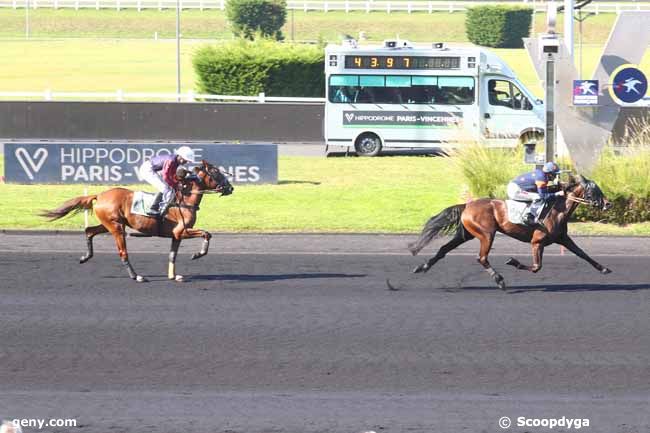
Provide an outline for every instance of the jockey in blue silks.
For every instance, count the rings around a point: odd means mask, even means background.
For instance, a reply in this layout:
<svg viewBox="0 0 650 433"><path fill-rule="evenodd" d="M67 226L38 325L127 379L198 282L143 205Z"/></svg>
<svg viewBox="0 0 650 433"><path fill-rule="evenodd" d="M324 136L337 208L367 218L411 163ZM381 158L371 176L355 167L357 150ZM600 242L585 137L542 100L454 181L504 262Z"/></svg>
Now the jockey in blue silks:
<svg viewBox="0 0 650 433"><path fill-rule="evenodd" d="M549 187L556 179L560 172L558 165L554 162L548 162L540 169L535 169L534 171L522 174L518 176L509 183L507 189L508 197L513 200L518 201L532 202L532 203L524 220L527 225L533 226L539 223L539 217L547 204L556 197L564 196L564 191L550 192Z"/></svg>

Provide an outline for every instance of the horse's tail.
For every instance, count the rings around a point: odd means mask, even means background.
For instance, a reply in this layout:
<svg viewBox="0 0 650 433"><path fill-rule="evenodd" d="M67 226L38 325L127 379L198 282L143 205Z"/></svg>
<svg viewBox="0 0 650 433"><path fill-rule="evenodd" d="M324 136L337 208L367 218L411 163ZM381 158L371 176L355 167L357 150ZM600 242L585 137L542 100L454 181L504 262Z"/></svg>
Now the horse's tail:
<svg viewBox="0 0 650 433"><path fill-rule="evenodd" d="M467 205L461 204L446 208L438 214L430 218L425 225L418 240L409 244L408 248L413 255L417 255L420 251L436 237L442 235L456 234L460 231L465 230L461 222L461 215Z"/></svg>
<svg viewBox="0 0 650 433"><path fill-rule="evenodd" d="M74 215L86 209L92 209L94 199L95 201L98 195L89 195L87 196L81 196L68 200L59 207L53 210L40 212L40 216L46 218L52 221L59 219L69 214Z"/></svg>

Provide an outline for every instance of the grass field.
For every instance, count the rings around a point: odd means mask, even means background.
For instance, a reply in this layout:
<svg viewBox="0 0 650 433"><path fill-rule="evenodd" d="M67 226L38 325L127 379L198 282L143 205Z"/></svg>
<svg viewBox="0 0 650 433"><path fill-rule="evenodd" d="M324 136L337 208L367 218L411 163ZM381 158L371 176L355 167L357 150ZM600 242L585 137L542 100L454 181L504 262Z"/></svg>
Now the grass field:
<svg viewBox="0 0 650 433"><path fill-rule="evenodd" d="M414 41L468 42L464 31L465 14L461 12L453 13L394 13L374 12L369 14L362 12L345 13L341 12L289 12L283 32L288 40L308 41L339 41L343 34L357 36L359 31L364 31L370 40L378 41L397 36ZM164 38L175 38L175 10L150 10L139 12L132 10L99 10L37 9L30 11L30 32L32 37L43 38L63 37L142 38L153 39L155 33ZM220 11L202 11L190 10L181 12L182 35L187 39L232 39L224 13ZM615 19L615 14L602 14L591 17L584 22L583 42L601 44L605 42ZM25 10L2 9L0 13L0 38L23 38L25 34ZM540 32L545 30L545 14L536 14L535 31ZM559 15L558 28L562 29L562 15Z"/></svg>
<svg viewBox="0 0 650 433"><path fill-rule="evenodd" d="M281 157L279 161L280 184L276 185L252 186L237 186L233 195L225 197L208 196L202 203L197 226L217 232L364 232L409 233L418 232L428 218L449 205L463 202L464 186L457 168L449 158L435 157L341 158ZM0 229L41 229L80 230L83 226L83 216L77 216L49 223L37 215L38 211L56 207L65 200L83 194L83 185L59 185L37 186L0 184L0 194L7 204L0 215ZM650 223L636 224L624 227L592 223L571 224L572 233L623 235L650 235ZM89 187L89 194L101 192L109 187L96 185ZM4 173L3 163L0 158L0 172Z"/></svg>

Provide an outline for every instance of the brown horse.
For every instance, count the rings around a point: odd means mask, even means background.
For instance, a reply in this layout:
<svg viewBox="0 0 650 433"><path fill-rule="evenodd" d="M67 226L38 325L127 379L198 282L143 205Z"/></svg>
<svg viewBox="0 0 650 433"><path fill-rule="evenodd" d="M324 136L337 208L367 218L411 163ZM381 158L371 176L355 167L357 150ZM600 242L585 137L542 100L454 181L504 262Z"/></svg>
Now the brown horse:
<svg viewBox="0 0 650 433"><path fill-rule="evenodd" d="M172 238L169 260L168 276L170 280L182 281L183 277L175 272L175 260L182 239L202 237L204 240L200 252L194 254L191 259L197 259L207 254L211 237L210 233L204 230L192 228L196 221L196 214L204 194L213 192L228 195L233 192L233 187L223 173L216 167L203 160L201 166L194 168L194 175L181 182L181 187L176 194L176 203L171 206L162 220L157 218L144 216L130 213L134 192L124 188L114 188L95 195L82 196L74 198L64 203L57 209L44 212L42 216L55 220L72 213L77 213L85 209L93 209L97 218L102 224L86 228L87 253L79 260L83 264L93 257L93 237L99 234L110 232L114 237L120 258L128 273L129 277L139 282L147 280L136 273L129 261L125 236L125 226L130 227L146 235Z"/></svg>
<svg viewBox="0 0 650 433"><path fill-rule="evenodd" d="M491 267L488 257L497 231L523 242L528 242L532 245L533 266L525 266L512 257L507 260L506 264L535 273L542 269L542 259L545 246L555 243L563 246L579 257L585 260L603 274L607 274L612 271L598 263L590 257L569 237L567 226L569 219L579 204L584 204L606 210L611 206L596 183L586 178L579 176L563 187L566 196L556 199L543 223L536 227L530 227L511 223L508 219L507 206L503 200L489 199L481 199L465 204L450 207L430 219L424 227L419 239L407 246L413 255L418 254L427 244L440 235L453 235L452 239L440 248L436 255L414 269L414 273L426 272L449 252L465 242L474 238L480 240L480 249L478 261L493 278L501 289L505 289L506 285L503 277Z"/></svg>

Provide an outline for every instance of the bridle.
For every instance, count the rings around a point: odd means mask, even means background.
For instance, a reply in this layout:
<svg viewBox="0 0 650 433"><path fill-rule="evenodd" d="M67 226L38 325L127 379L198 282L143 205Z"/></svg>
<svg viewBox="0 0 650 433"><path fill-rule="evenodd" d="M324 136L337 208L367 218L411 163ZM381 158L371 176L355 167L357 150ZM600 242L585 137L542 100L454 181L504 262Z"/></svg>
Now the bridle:
<svg viewBox="0 0 650 433"><path fill-rule="evenodd" d="M597 200L589 200L581 197L577 197L572 195L567 195L565 200L577 203L578 205L583 204L594 207L600 207L600 202ZM567 189L568 193L572 193L574 188L579 185L582 186L584 191L587 192L588 186L584 183L577 183L572 187Z"/></svg>

